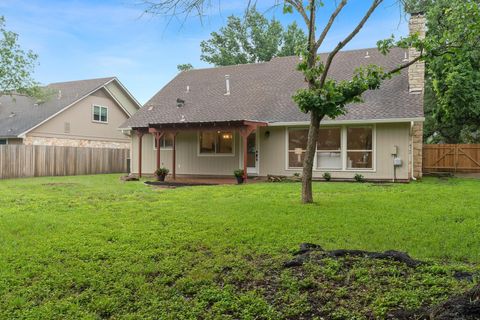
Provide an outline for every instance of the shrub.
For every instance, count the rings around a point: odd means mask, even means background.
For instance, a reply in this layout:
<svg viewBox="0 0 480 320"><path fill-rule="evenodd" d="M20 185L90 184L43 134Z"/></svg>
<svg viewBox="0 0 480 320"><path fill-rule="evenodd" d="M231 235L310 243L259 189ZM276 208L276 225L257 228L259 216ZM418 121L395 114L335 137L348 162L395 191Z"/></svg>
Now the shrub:
<svg viewBox="0 0 480 320"><path fill-rule="evenodd" d="M168 175L169 171L170 170L164 167L160 167L162 168L158 168L155 172L155 175L158 176L164 176Z"/></svg>
<svg viewBox="0 0 480 320"><path fill-rule="evenodd" d="M234 170L234 176L238 178L239 177L243 177L244 175L244 170L242 169L236 169L238 170Z"/></svg>
<svg viewBox="0 0 480 320"><path fill-rule="evenodd" d="M356 173L358 174L355 174L354 178L356 182L365 182L365 179L363 175Z"/></svg>
<svg viewBox="0 0 480 320"><path fill-rule="evenodd" d="M322 176L326 181L330 181L331 179L331 174L329 172L325 172Z"/></svg>

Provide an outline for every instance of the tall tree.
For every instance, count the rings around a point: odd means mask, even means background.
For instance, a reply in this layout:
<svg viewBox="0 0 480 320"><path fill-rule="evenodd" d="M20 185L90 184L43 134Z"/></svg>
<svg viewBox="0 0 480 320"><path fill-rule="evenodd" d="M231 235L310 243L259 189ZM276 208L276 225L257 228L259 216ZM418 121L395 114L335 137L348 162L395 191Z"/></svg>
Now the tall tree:
<svg viewBox="0 0 480 320"><path fill-rule="evenodd" d="M423 2L423 8L427 13L428 37L440 42L461 37L462 41L459 41L444 54L427 61L427 90L425 98L425 110L426 114L425 137L427 142L464 143L480 143L480 3L466 0L453 1L443 0Z"/></svg>
<svg viewBox="0 0 480 320"><path fill-rule="evenodd" d="M313 202L312 183L313 160L321 121L327 116L333 119L346 112L345 108L347 104L361 101L361 96L365 91L379 88L382 82L418 61L442 54L461 40L458 33L453 34L452 38L446 39L433 38L424 40L420 39L418 34L396 40L392 38L379 41L378 45L380 52L387 54L392 47L397 46L404 48L414 47L419 51L418 55L409 62L386 71L375 65L357 69L350 80L338 81L329 77L332 63L339 51L343 49L360 31L378 7L382 4L384 0L370 0L368 9L359 16L359 22L335 47L327 56L325 62L319 58L318 53L333 24L342 10L347 6L348 0L338 1L325 26L321 29L317 29L317 12L323 8L323 1L317 0L278 0L283 6L285 13L298 12L301 18L309 30L307 47L303 54L304 58L297 68L304 74L308 87L297 92L293 98L303 112L311 114L306 153L303 166L302 189L302 202L307 203ZM194 10L201 13L206 6L212 3L208 1L196 0L158 0L151 8L156 13L171 13L178 9L188 15ZM317 30L321 32L317 38Z"/></svg>
<svg viewBox="0 0 480 320"><path fill-rule="evenodd" d="M295 23L288 26L285 31L279 21L272 19L270 21L257 11L254 6L248 10L243 18L231 15L228 19L226 26L220 28L219 32L211 32L211 39L201 42L202 60L217 66L233 65L268 61L277 56L287 56L296 54L306 43L306 36L302 29Z"/></svg>
<svg viewBox="0 0 480 320"><path fill-rule="evenodd" d="M37 85L31 76L33 72L36 63L37 55L30 51L23 50L18 43L18 34L7 30L5 26L5 20L3 16L0 19L0 96L4 94L10 94L14 92L34 93L39 91L35 89L31 89Z"/></svg>

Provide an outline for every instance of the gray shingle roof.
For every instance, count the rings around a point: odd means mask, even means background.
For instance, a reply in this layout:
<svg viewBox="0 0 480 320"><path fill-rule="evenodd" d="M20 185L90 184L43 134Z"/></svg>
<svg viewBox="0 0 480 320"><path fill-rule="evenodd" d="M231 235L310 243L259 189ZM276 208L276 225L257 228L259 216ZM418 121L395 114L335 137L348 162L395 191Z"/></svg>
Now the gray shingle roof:
<svg viewBox="0 0 480 320"><path fill-rule="evenodd" d="M114 79L114 77L103 78L77 81L62 82L49 84L46 88L54 90L55 94L42 104L35 105L35 99L21 95L5 96L0 97L0 137L16 137L35 126L89 93L94 91ZM57 94L61 90L61 95Z"/></svg>
<svg viewBox="0 0 480 320"><path fill-rule="evenodd" d="M184 116L186 122L198 122L240 120L251 120L271 122L287 122L308 121L309 116L301 112L291 98L297 89L306 86L302 74L295 69L299 61L299 57L281 57L265 63L240 65L187 71L179 74L155 95L134 115L121 127L145 127L149 124L176 123ZM408 88L408 73L405 69L402 73L384 82L379 90L366 92L363 96L364 103L348 105L348 113L337 120L362 120L423 117L423 96L419 94L410 94ZM340 52L335 59L331 71L331 76L338 80L350 79L354 69L361 65L376 64L388 70L404 63L406 50L395 48L386 56L379 53L377 49L366 49ZM230 75L231 95L225 95L225 75ZM185 101L184 107L176 108L177 97ZM365 59L367 50L370 57ZM326 54L321 55L325 60Z"/></svg>

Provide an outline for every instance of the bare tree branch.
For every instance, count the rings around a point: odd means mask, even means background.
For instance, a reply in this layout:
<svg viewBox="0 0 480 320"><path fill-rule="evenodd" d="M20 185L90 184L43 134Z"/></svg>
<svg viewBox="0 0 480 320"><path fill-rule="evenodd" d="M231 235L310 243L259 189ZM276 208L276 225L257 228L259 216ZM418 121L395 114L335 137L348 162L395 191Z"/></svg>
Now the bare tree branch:
<svg viewBox="0 0 480 320"><path fill-rule="evenodd" d="M342 0L337 7L330 17L330 18L327 24L323 30L322 33L319 38L315 45L315 51L317 51L320 47L328 33L336 18L340 12L345 6L347 4L347 0Z"/></svg>
<svg viewBox="0 0 480 320"><path fill-rule="evenodd" d="M327 77L329 69L331 66L333 59L339 51L355 37L363 27L366 22L370 17L375 10L384 0L373 0L372 4L360 22L357 26L343 41L339 42L332 52L328 56L325 65L324 71L320 80L320 87L323 87Z"/></svg>

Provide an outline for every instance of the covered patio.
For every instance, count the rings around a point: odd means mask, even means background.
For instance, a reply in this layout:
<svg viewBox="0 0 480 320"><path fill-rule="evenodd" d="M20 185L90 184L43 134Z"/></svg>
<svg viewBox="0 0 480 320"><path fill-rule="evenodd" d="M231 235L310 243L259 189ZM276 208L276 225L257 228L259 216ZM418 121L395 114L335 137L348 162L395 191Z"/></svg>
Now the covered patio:
<svg viewBox="0 0 480 320"><path fill-rule="evenodd" d="M247 165L248 160L247 155L247 142L250 135L260 127L264 127L268 125L266 122L245 120L234 120L230 121L193 122L161 123L148 124L148 127L140 127L132 128L138 138L138 152L139 156L138 167L138 176L142 178L142 151L143 145L142 141L144 136L148 134L152 134L157 146L160 146L161 139L168 134L173 137L172 152L172 168L171 177L175 182L177 179L177 135L182 132L216 132L227 131L238 132L241 139L243 154L243 163L244 181L246 182L248 178ZM156 169L161 168L161 147L156 147ZM232 179L222 179L222 184L235 181ZM219 183L211 183L214 184L221 184Z"/></svg>

